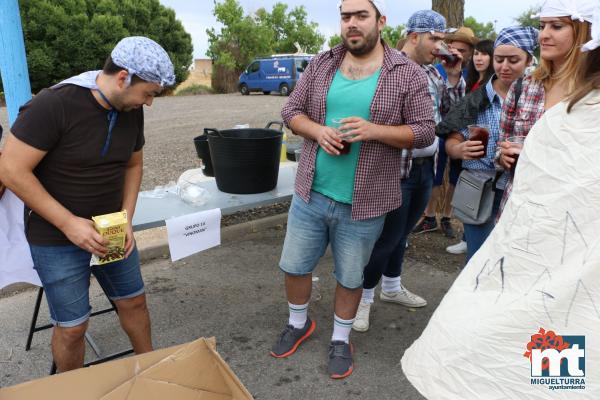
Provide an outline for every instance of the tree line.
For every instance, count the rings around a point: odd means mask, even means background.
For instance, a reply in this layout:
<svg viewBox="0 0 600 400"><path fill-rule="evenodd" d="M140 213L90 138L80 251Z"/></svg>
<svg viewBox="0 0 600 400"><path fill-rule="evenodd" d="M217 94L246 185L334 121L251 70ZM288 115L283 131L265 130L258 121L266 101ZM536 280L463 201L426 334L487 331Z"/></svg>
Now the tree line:
<svg viewBox="0 0 600 400"><path fill-rule="evenodd" d="M159 0L19 0L31 85L34 93L63 79L81 72L101 68L107 55L118 41L125 36L140 35L149 37L160 43L169 54L175 67L177 83L184 81L188 75L188 69L194 59L191 37L185 30L173 10L160 4ZM327 39L319 32L317 23L309 20L304 5L290 9L286 3L276 3L270 11L262 7L252 13L246 13L238 0L223 0L214 4L213 14L223 28L207 28L208 46L207 56L213 60L213 88L218 92L236 91L238 76L255 57L286 53L295 53L299 50L309 53L319 53L327 41L328 48L342 42L338 34ZM481 23L471 16L463 20L464 0L434 0L432 4L434 9L447 17L449 26L468 26L473 29L477 37L494 39L496 34L494 23ZM404 36L404 25L385 27L382 36L390 46L395 46L399 39ZM538 22L529 17L540 7L532 7L515 19L515 23L537 27Z"/></svg>
<svg viewBox="0 0 600 400"><path fill-rule="evenodd" d="M174 64L177 83L184 81L188 75L188 68L193 60L193 49L191 37L185 30L172 9L162 6L158 0L20 0L19 3L31 86L34 93L66 78L88 70L101 69L107 56L119 40L127 36L146 36L158 42L165 48Z"/></svg>

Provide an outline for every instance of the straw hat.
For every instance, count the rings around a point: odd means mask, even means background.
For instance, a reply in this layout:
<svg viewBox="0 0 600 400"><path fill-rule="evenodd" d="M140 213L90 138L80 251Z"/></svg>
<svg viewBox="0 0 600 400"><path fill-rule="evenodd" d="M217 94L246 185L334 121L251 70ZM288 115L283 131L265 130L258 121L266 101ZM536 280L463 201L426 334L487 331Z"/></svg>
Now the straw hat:
<svg viewBox="0 0 600 400"><path fill-rule="evenodd" d="M454 32L450 34L446 35L446 42L458 41L466 43L472 46L476 45L479 41L479 39L475 37L473 30L467 27L463 26Z"/></svg>

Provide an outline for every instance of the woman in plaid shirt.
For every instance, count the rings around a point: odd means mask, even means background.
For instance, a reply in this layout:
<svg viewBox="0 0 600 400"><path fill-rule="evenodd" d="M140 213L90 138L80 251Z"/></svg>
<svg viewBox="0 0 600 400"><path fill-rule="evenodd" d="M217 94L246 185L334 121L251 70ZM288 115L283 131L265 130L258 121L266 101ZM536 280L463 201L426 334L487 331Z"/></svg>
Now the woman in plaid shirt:
<svg viewBox="0 0 600 400"><path fill-rule="evenodd" d="M540 13L540 31L541 63L532 75L523 78L521 94L517 96L516 84L512 86L503 104L500 122L500 140L498 162L502 168L509 170L515 161L515 156L520 150L511 147L507 140L510 136L527 136L530 130L546 111L567 97L577 87L577 78L582 59L580 51L583 44L590 40L591 24L594 1L584 0L575 0L573 9L563 9L562 2L555 0L550 0L545 3ZM513 187L513 178L509 177L497 216L498 220Z"/></svg>
<svg viewBox="0 0 600 400"><path fill-rule="evenodd" d="M469 133L467 128L463 128L460 132L454 132L449 135L446 141L446 151L451 158L462 160L463 169L479 171L493 177L496 172L494 162L497 141L499 137L499 121L503 100L512 84L524 74L525 69L532 59L537 40L537 31L529 27L517 26L503 29L499 34L494 45L494 54L493 61L495 74L481 89L484 95L478 108L475 124L487 126L489 131L489 140L484 153L484 145L481 141L469 139ZM498 209L506 179L502 176L496 184L493 213L488 220L482 224L478 225L464 223L464 231L467 244L467 250L466 263L474 255L494 228L495 222L495 213ZM475 94L470 94L465 98L466 102Z"/></svg>

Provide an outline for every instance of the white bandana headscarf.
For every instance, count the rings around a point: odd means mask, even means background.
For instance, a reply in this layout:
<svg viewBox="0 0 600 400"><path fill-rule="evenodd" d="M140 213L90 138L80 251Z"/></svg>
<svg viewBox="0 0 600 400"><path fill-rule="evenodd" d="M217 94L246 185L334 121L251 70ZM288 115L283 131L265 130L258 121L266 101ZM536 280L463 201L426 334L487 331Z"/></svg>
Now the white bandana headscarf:
<svg viewBox="0 0 600 400"><path fill-rule="evenodd" d="M574 20L578 20L582 22L586 21L591 23L593 18L593 13L594 9L598 4L598 0L547 0L542 7L541 12L532 16L533 18L552 17L570 17Z"/></svg>
<svg viewBox="0 0 600 400"><path fill-rule="evenodd" d="M382 16L386 16L386 7L385 0L369 0ZM341 7L343 0L340 0L338 4L338 8L342 8Z"/></svg>
<svg viewBox="0 0 600 400"><path fill-rule="evenodd" d="M592 23L592 28L591 33L592 39L582 47L582 52L592 51L600 47L600 2L599 2L595 9L594 13L594 17Z"/></svg>

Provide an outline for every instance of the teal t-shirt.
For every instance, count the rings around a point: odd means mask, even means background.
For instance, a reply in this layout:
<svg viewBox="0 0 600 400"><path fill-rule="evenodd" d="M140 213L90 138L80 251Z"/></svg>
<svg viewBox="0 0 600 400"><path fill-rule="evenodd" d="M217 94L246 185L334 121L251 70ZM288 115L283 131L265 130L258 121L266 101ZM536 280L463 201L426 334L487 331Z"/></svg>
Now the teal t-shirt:
<svg viewBox="0 0 600 400"><path fill-rule="evenodd" d="M371 116L370 110L380 74L380 70L370 76L360 80L349 80L338 70L329 89L326 101L326 112L325 125L332 126L332 119L352 117L360 117L369 121ZM327 153L320 147L317 154L315 173L312 189L338 202L352 204L355 176L360 152L361 142L351 143L350 153L333 157Z"/></svg>

